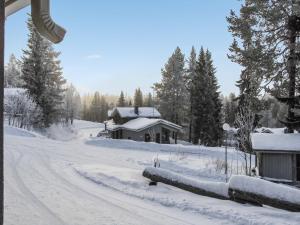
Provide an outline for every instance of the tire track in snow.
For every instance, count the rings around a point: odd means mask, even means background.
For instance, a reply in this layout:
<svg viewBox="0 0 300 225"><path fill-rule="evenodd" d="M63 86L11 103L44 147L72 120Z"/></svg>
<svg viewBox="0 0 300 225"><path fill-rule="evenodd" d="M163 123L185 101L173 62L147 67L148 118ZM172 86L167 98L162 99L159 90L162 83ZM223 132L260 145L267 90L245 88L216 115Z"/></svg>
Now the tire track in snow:
<svg viewBox="0 0 300 225"><path fill-rule="evenodd" d="M18 158L16 160L13 155L12 158L13 156L11 163L10 161L12 171L14 175L15 179L16 182L19 188L25 196L29 197L30 200L38 209L43 211L43 217L47 218L46 222L47 221L51 223L49 224L65 225L65 222L59 217L41 201L39 199L33 192L31 192L22 179L18 171L18 167L20 170L20 165L21 161L23 158L24 154L19 151L17 152L20 154Z"/></svg>
<svg viewBox="0 0 300 225"><path fill-rule="evenodd" d="M61 181L65 183L68 187L73 187L78 195L78 191L82 193L86 196L88 196L94 202L96 198L99 201L104 202L109 205L120 210L124 211L130 215L132 217L136 217L137 221L141 221L141 219L151 222L150 224L158 224L158 221L148 217L146 217L140 214L136 214L139 213L136 211L132 212L134 211L128 209L129 204L133 207L137 209L142 209L148 212L151 211L152 213L161 215L163 217L167 217L173 220L177 225L180 220L180 224L191 225L193 225L193 223L189 223L178 218L155 211L151 209L142 207L139 205L134 205L133 203L125 202L122 201L111 196L105 195L101 193L102 197L98 195L93 194L78 186L73 183L72 183L59 174L53 169L51 167L49 161L49 157L42 156L41 153L38 153L41 161L43 161L45 166L53 175ZM125 204L127 208L123 207L120 206L120 205L107 200L108 199L112 199L124 205ZM73 172L74 175L78 176L79 180L82 177L77 174L78 173ZM95 183L91 182L89 182L93 184ZM104 196L106 197L104 199L103 196ZM45 161L47 160L48 162Z"/></svg>

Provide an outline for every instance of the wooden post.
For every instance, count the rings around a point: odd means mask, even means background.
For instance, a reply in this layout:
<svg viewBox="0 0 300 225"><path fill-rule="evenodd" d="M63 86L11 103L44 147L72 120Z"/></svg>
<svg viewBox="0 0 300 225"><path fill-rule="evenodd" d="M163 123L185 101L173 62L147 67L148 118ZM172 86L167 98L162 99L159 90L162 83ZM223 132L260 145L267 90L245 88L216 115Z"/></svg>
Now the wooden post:
<svg viewBox="0 0 300 225"><path fill-rule="evenodd" d="M4 87L4 36L5 16L5 0L0 0L0 110L0 140L0 161L1 165L0 172L0 188L1 202L0 207L1 213L0 220L0 224L3 224L3 212L4 214L3 207L4 195L3 190L4 192L4 187L3 158L4 153L3 138L3 114L4 112L3 107Z"/></svg>

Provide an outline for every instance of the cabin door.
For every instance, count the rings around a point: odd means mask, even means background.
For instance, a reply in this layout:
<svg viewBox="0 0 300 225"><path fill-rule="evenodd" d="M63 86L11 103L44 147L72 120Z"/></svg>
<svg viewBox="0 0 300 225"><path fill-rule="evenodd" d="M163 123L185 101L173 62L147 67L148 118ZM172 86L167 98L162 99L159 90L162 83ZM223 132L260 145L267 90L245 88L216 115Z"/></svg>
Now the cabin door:
<svg viewBox="0 0 300 225"><path fill-rule="evenodd" d="M160 143L160 133L156 133L156 143Z"/></svg>

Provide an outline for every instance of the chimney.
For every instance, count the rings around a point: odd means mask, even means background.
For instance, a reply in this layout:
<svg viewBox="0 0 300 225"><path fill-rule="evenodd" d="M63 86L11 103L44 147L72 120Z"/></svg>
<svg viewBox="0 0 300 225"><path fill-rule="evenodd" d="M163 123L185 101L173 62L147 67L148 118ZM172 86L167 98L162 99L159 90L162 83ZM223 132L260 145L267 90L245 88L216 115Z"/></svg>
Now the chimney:
<svg viewBox="0 0 300 225"><path fill-rule="evenodd" d="M139 107L138 106L134 106L134 111L136 115L139 115Z"/></svg>

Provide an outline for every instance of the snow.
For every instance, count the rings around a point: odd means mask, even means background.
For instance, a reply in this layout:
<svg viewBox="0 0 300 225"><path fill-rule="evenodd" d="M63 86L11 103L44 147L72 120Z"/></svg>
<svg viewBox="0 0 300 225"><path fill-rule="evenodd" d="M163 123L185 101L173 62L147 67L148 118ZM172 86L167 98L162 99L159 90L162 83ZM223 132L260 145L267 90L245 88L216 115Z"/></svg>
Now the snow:
<svg viewBox="0 0 300 225"><path fill-rule="evenodd" d="M228 186L226 183L222 182L201 181L198 179L193 179L187 178L183 176L169 171L164 169L156 168L152 167L148 167L144 170L150 173L150 174L160 176L173 181L176 182L184 183L185 184L193 187L202 189L206 191L215 193L226 198L229 198L228 193Z"/></svg>
<svg viewBox="0 0 300 225"><path fill-rule="evenodd" d="M75 120L73 128L79 134L74 138L65 141L50 139L30 131L5 126L4 157L4 225L27 225L32 224L55 225L61 224L80 225L84 224L95 225L101 224L136 225L143 224L147 225L218 224L275 224L286 225L299 224L300 214L267 207L257 207L249 205L243 205L227 200L220 200L193 194L164 184L153 186L148 185L149 180L143 177L142 173L145 167L152 166L154 156L159 159L161 168L182 175L187 179L216 182L224 181L224 170L217 170L215 162L224 159L224 149L199 146L167 145L95 138L96 134L104 127L103 124ZM236 154L234 150L229 148L228 153L229 162L236 159ZM231 165L234 169L237 162L241 165L241 161L234 161Z"/></svg>
<svg viewBox="0 0 300 225"><path fill-rule="evenodd" d="M275 134L259 133L255 133L253 134L252 135L252 145L254 150L263 150L268 151L272 150L273 151L300 151L300 133L286 134Z"/></svg>
<svg viewBox="0 0 300 225"><path fill-rule="evenodd" d="M229 184L229 188L238 189L236 190L244 191L257 194L260 195L267 196L267 197L280 200L293 203L300 204L300 189L295 188L287 186L288 185L279 184L275 184L275 183L258 178L246 176L239 175L235 175L230 178Z"/></svg>
<svg viewBox="0 0 300 225"><path fill-rule="evenodd" d="M118 112L122 118L127 118L127 117L131 118L140 117L155 117L153 118L161 117L161 114L153 107L138 107L138 114L135 113L135 108L133 107L115 107L111 113L112 116L114 113Z"/></svg>
<svg viewBox="0 0 300 225"><path fill-rule="evenodd" d="M27 91L25 89L19 88L4 88L4 96L9 96L14 95L23 94Z"/></svg>
<svg viewBox="0 0 300 225"><path fill-rule="evenodd" d="M126 123L122 125L114 125L111 127L108 128L112 130L116 129L121 128L129 130L134 131L145 129L146 129L157 124L162 124L173 127L176 129L181 129L181 126L175 124L165 120L161 119L140 118L139 118L128 121L127 123Z"/></svg>

